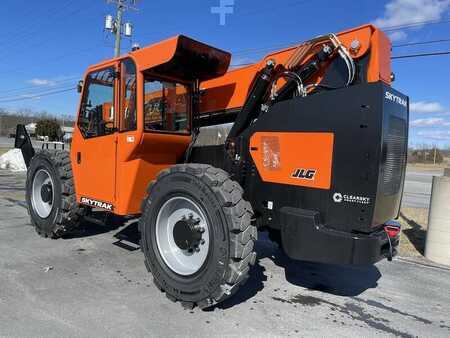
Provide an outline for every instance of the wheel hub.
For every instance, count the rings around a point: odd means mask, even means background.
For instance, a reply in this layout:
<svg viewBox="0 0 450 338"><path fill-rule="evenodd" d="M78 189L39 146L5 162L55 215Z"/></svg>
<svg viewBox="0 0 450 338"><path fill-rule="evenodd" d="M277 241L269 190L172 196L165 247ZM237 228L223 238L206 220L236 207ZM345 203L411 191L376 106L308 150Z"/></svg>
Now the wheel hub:
<svg viewBox="0 0 450 338"><path fill-rule="evenodd" d="M198 272L202 267L206 261L209 253L210 238L211 234L205 213L201 207L192 199L184 196L175 196L168 200L161 206L156 219L156 227L155 232L158 251L161 257L169 269L178 274L184 276L192 275Z"/></svg>
<svg viewBox="0 0 450 338"><path fill-rule="evenodd" d="M48 203L53 200L53 192L51 183L47 183L47 184L42 185L41 190L41 197L43 202Z"/></svg>
<svg viewBox="0 0 450 338"><path fill-rule="evenodd" d="M44 219L49 217L53 209L55 197L54 194L54 183L50 174L46 169L42 168L37 171L34 175L32 182L31 193L31 201L32 207L34 211L40 218Z"/></svg>
<svg viewBox="0 0 450 338"><path fill-rule="evenodd" d="M202 239L202 235L206 230L198 224L200 224L200 218L194 219L192 213L189 217L183 216L181 220L176 223L173 230L173 235L175 243L181 250L186 250L191 253L199 251L199 246L206 242Z"/></svg>

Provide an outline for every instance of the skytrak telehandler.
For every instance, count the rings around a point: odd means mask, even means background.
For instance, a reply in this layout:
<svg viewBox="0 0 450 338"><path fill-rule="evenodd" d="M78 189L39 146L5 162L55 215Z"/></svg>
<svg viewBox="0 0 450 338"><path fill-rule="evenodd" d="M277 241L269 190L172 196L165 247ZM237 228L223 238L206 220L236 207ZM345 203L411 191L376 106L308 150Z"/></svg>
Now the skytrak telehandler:
<svg viewBox="0 0 450 338"><path fill-rule="evenodd" d="M121 216L139 216L140 241L147 268L152 274L156 285L173 301L180 301L183 306L207 308L233 295L246 281L256 258L254 244L259 231L266 231L291 259L340 264L369 265L385 258L392 259L398 246L400 227L394 220L398 217L404 183L408 138L409 99L391 87L391 44L385 34L373 26L367 25L336 34L329 34L271 54L254 64L229 71L231 54L183 36L178 36L90 67L80 85L81 99L70 152L34 151L23 126L18 126L16 147L21 148L28 167L26 198L32 223L42 237L58 238L73 230L96 208Z"/></svg>

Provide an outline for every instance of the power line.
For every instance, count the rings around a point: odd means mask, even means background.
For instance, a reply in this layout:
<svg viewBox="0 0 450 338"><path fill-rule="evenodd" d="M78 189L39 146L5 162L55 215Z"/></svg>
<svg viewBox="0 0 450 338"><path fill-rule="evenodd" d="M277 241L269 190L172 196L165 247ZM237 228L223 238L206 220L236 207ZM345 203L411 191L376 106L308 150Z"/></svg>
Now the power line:
<svg viewBox="0 0 450 338"><path fill-rule="evenodd" d="M434 40L417 42L407 43L394 45L391 47L396 48L412 46L421 45L434 44L441 43L450 42L450 39L442 39L438 40Z"/></svg>
<svg viewBox="0 0 450 338"><path fill-rule="evenodd" d="M233 53L234 57L238 56L242 56L249 55L255 53L271 52L279 49L283 49L295 46L299 42L291 42L293 43L274 45L265 47L240 50ZM401 44L393 45L392 48L399 48L403 47L421 45L436 44L450 42L450 39L441 39L439 40L435 40L415 42Z"/></svg>
<svg viewBox="0 0 450 338"><path fill-rule="evenodd" d="M313 1L311 0L298 0L296 1L285 4L281 4L276 6L266 7L253 11L239 11L235 8L233 15L234 16L252 15L267 12L274 12L279 10L306 4ZM141 39L145 39L150 36L153 37L161 34L161 30L157 31L152 31L143 34L139 34L136 38ZM176 24L167 28L174 29L179 29L185 27L185 24Z"/></svg>
<svg viewBox="0 0 450 338"><path fill-rule="evenodd" d="M38 91L43 89L35 85L31 85L29 86L22 87L0 91L1 95L2 94L17 92L23 91L26 90L32 90L34 89ZM52 81L50 85L53 87L63 85L61 84L66 84L80 78L80 76L72 77L60 80ZM6 98L9 96L0 96L0 99L7 97Z"/></svg>
<svg viewBox="0 0 450 338"><path fill-rule="evenodd" d="M2 57L7 57L12 52L19 53L32 48L53 42L53 39L49 39L47 35L38 35L43 39L36 39L36 32L34 31L27 32L23 30L23 34L15 37L15 41L11 43L11 48L7 47L2 48L0 55ZM88 5L73 10L63 15L62 15L65 10L70 6L65 6L61 12L57 10L50 13L56 15L50 20L45 21L41 23L37 22L35 26L31 26L35 28L39 24L40 28L52 25L56 22L67 18L74 17L74 15L87 10L91 9L95 3L93 2ZM67 5L74 3L74 0L72 0L67 3ZM26 44L30 39L33 43L31 44Z"/></svg>
<svg viewBox="0 0 450 338"><path fill-rule="evenodd" d="M66 88L55 90L43 92L29 92L25 94L11 98L7 96L0 97L0 103L21 101L31 99L67 92L75 89L77 87L69 87L71 88ZM390 59L394 60L422 57L450 55L450 51L446 51L444 52L425 53L394 56ZM243 63L241 64L234 64L230 66L234 68L246 66L254 64L252 63ZM30 87L20 88L9 91L17 91L29 88ZM68 79L64 80L65 81L60 81L61 83L68 82ZM74 77L74 79L78 77Z"/></svg>
<svg viewBox="0 0 450 338"><path fill-rule="evenodd" d="M417 54L403 55L397 56L393 56L391 59L395 60L398 59L415 58L420 57L437 56L450 55L450 51L447 51L443 52L425 53Z"/></svg>
<svg viewBox="0 0 450 338"><path fill-rule="evenodd" d="M66 88L60 90L56 90L39 93L30 93L24 94L20 97L9 99L0 100L0 103L8 102L12 102L25 100L43 97L70 91L76 89L76 87L72 87ZM450 55L450 51L443 52L427 53L394 56L390 59L397 60L395 59L415 58L420 57L437 56ZM239 67L244 66L251 65L251 63L244 64L235 64L231 67Z"/></svg>
<svg viewBox="0 0 450 338"><path fill-rule="evenodd" d="M253 53L271 51L277 49L283 49L294 46L299 43L297 41L290 43L280 44L264 47L254 48L242 50L234 52L233 51L233 56L238 56L245 55Z"/></svg>
<svg viewBox="0 0 450 338"><path fill-rule="evenodd" d="M233 54L234 57L239 56L243 56L252 54L257 53L270 52L295 46L299 42L291 42L293 43L274 45L265 47L248 49L236 51ZM391 47L395 48L399 48L403 47L421 45L436 44L441 43L450 42L450 38L448 39L444 39L424 41L414 42L394 45Z"/></svg>
<svg viewBox="0 0 450 338"><path fill-rule="evenodd" d="M41 93L31 94L24 94L19 97L14 98L10 99L0 100L0 103L6 103L15 102L33 99L37 99L39 98L48 96L58 94L75 90L78 87L69 87L71 88L67 88L59 90L50 91Z"/></svg>
<svg viewBox="0 0 450 338"><path fill-rule="evenodd" d="M76 87L67 88L39 93L31 93L23 94L19 97L7 99L0 100L0 103L4 103L15 102L33 99L54 95L71 91L76 89ZM435 56L450 55L450 50L445 52L427 53L420 54L416 54L397 56L392 57L393 60L399 59L412 58L420 57ZM252 64L236 64L231 67L239 67L246 66Z"/></svg>
<svg viewBox="0 0 450 338"><path fill-rule="evenodd" d="M384 30L382 31L388 32L418 27L429 25L433 25L440 24L449 23L450 19L446 19L444 20L432 20L424 21L412 22L407 24L391 26L387 26L381 29Z"/></svg>
<svg viewBox="0 0 450 338"><path fill-rule="evenodd" d="M394 56L390 58L393 60L394 60L410 58L424 57L431 56L439 56L450 55L450 51L447 51L443 52L426 53L416 54L404 55ZM230 66L235 68L238 67L242 67L252 65L255 63L243 63L241 64L233 64Z"/></svg>
<svg viewBox="0 0 450 338"><path fill-rule="evenodd" d="M43 12L42 14L37 16L36 9L31 6L28 6L28 12L22 13L21 17L27 18L27 24L23 26L18 30L14 30L14 37L16 41L21 38L29 34L34 35L35 30L37 25L39 24L42 17L48 18L58 14L63 11L71 4L76 0L68 0L61 6L50 8L46 6L39 6L38 8L45 10L45 17ZM31 28L31 32L27 30ZM28 20L32 18L35 20Z"/></svg>

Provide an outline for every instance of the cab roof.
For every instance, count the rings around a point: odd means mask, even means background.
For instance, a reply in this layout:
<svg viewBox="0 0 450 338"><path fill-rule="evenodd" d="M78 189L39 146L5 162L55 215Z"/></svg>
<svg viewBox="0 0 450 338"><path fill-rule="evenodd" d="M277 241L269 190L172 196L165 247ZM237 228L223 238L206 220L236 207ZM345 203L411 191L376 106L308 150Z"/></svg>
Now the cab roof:
<svg viewBox="0 0 450 338"><path fill-rule="evenodd" d="M182 35L179 35L141 49L136 50L118 58L108 60L91 67L96 69L116 61L130 57L135 61L138 71L156 73L164 76L171 77L186 81L192 81L196 80L205 81L224 75L228 70L231 60L231 54L227 52Z"/></svg>

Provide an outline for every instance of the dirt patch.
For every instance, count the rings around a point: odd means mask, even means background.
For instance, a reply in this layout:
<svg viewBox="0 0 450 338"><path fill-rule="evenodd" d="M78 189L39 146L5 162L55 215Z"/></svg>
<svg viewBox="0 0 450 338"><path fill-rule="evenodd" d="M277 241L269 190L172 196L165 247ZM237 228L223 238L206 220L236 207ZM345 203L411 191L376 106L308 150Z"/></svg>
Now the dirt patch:
<svg viewBox="0 0 450 338"><path fill-rule="evenodd" d="M424 253L426 236L426 232L428 224L428 209L420 208L402 208L399 221L402 223L402 231L400 243L400 248L399 252L400 256L413 257L422 257Z"/></svg>

